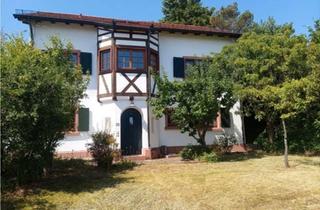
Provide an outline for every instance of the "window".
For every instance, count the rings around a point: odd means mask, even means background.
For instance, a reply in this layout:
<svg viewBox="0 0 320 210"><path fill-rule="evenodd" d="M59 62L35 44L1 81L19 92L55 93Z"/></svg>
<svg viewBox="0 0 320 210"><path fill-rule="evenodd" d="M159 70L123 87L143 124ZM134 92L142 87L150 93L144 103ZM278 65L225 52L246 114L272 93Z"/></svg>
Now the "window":
<svg viewBox="0 0 320 210"><path fill-rule="evenodd" d="M70 126L69 124L69 129L67 133L68 135L72 134L76 134L80 132L78 130L79 118L79 114L78 110L79 112L78 108L74 113L74 116L72 120Z"/></svg>
<svg viewBox="0 0 320 210"><path fill-rule="evenodd" d="M218 128L218 120L219 116L217 116L217 119L216 119L210 124L209 125L211 129L216 128Z"/></svg>
<svg viewBox="0 0 320 210"><path fill-rule="evenodd" d="M70 61L75 65L79 65L80 63L80 53L78 52L73 52L70 56Z"/></svg>
<svg viewBox="0 0 320 210"><path fill-rule="evenodd" d="M194 58L186 58L184 59L184 63L185 69L186 69L191 66L198 64L201 62L201 59L196 57Z"/></svg>
<svg viewBox="0 0 320 210"><path fill-rule="evenodd" d="M81 65L81 69L83 74L87 74L88 72L91 76L92 70L92 53L90 52L84 52L77 50L73 50L69 58L71 62L75 65Z"/></svg>
<svg viewBox="0 0 320 210"><path fill-rule="evenodd" d="M151 53L150 56L150 64L151 68L155 71L158 71L159 70L158 63L158 55L155 53Z"/></svg>
<svg viewBox="0 0 320 210"><path fill-rule="evenodd" d="M80 131L89 131L89 108L80 108L75 111L75 112L73 120L69 130L67 133L69 135L75 135L79 134Z"/></svg>
<svg viewBox="0 0 320 210"><path fill-rule="evenodd" d="M200 57L173 57L173 76L176 78L185 78L185 70L190 66L197 64L202 61L202 58Z"/></svg>
<svg viewBox="0 0 320 210"><path fill-rule="evenodd" d="M132 49L119 49L117 54L118 56L118 69L141 69L141 70L145 68L145 54L144 50Z"/></svg>
<svg viewBox="0 0 320 210"><path fill-rule="evenodd" d="M174 122L172 118L172 114L174 110L172 109L168 109L165 114L165 128L168 129L177 129L177 125Z"/></svg>
<svg viewBox="0 0 320 210"><path fill-rule="evenodd" d="M118 53L118 68L123 68L121 69L128 68L130 67L130 51L128 50L119 50Z"/></svg>
<svg viewBox="0 0 320 210"><path fill-rule="evenodd" d="M103 72L110 72L111 67L110 62L110 50L105 50L100 52L100 71Z"/></svg>
<svg viewBox="0 0 320 210"><path fill-rule="evenodd" d="M229 110L225 108L221 108L221 127L225 128L229 128L231 127L231 123L230 114Z"/></svg>
<svg viewBox="0 0 320 210"><path fill-rule="evenodd" d="M165 114L165 129L177 129L177 125L174 122L172 118L172 114L174 110L172 109L168 109ZM221 129L221 125L220 121L221 121L220 117L220 113L219 113L216 119L212 121L212 123L208 126L210 126L209 130Z"/></svg>
<svg viewBox="0 0 320 210"><path fill-rule="evenodd" d="M132 51L132 68L135 69L143 69L144 67L144 52L142 51Z"/></svg>

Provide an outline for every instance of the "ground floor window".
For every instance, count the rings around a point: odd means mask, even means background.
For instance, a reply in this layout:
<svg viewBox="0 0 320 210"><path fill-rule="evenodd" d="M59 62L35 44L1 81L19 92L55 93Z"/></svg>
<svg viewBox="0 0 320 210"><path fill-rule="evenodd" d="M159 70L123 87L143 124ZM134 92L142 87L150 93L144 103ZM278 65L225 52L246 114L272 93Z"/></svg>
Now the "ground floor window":
<svg viewBox="0 0 320 210"><path fill-rule="evenodd" d="M220 112L218 114L217 118L213 120L211 124L210 123L210 127L213 131L213 129L230 128L231 126L230 113L228 109L222 108ZM172 117L172 115L174 111L174 109L167 109L165 115L165 129L178 129L177 126Z"/></svg>
<svg viewBox="0 0 320 210"><path fill-rule="evenodd" d="M67 133L69 135L79 134L80 131L89 131L89 108L80 108L75 111L75 112L73 120L69 130Z"/></svg>
<svg viewBox="0 0 320 210"><path fill-rule="evenodd" d="M220 115L221 113L221 127L226 128L230 128L231 126L230 110L229 110L225 108L221 108Z"/></svg>
<svg viewBox="0 0 320 210"><path fill-rule="evenodd" d="M165 128L168 129L177 129L177 126L175 122L173 121L172 116L172 115L174 111L173 109L168 109L167 111L166 109L165 118Z"/></svg>

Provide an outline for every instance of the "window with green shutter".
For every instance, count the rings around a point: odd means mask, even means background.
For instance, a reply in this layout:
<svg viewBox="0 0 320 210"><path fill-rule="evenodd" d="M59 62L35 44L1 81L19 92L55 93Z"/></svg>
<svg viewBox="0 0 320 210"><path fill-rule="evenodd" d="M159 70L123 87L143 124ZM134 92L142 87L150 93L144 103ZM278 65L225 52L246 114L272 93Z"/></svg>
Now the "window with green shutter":
<svg viewBox="0 0 320 210"><path fill-rule="evenodd" d="M231 126L230 112L229 110L225 108L221 108L221 126L224 128L230 128Z"/></svg>
<svg viewBox="0 0 320 210"><path fill-rule="evenodd" d="M80 62L82 69L83 74L85 74L89 73L91 76L92 72L92 53L85 52L81 52L80 55Z"/></svg>
<svg viewBox="0 0 320 210"><path fill-rule="evenodd" d="M80 108L78 113L79 121L78 127L78 131L89 131L89 108Z"/></svg>
<svg viewBox="0 0 320 210"><path fill-rule="evenodd" d="M176 78L184 78L185 74L184 67L184 58L180 57L174 57L173 60L173 76Z"/></svg>

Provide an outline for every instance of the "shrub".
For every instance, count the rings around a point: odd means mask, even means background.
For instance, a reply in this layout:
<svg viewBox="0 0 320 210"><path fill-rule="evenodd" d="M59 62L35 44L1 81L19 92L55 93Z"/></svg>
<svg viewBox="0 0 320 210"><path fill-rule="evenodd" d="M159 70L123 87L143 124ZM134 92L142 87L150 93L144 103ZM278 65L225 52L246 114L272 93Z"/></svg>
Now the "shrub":
<svg viewBox="0 0 320 210"><path fill-rule="evenodd" d="M210 152L210 149L207 147L206 147L199 145L187 145L187 146L183 148L183 149L180 153L181 158L184 160L193 160L200 156L204 153L206 152Z"/></svg>
<svg viewBox="0 0 320 210"><path fill-rule="evenodd" d="M201 154L198 158L200 161L211 162L217 162L219 158L217 154L212 151L210 152L205 152Z"/></svg>
<svg viewBox="0 0 320 210"><path fill-rule="evenodd" d="M194 155L194 151L193 151L191 146L187 145L189 146L184 147L180 153L181 158L184 160L191 160L195 159Z"/></svg>
<svg viewBox="0 0 320 210"><path fill-rule="evenodd" d="M290 129L290 133L288 136L288 148L290 153L296 154L300 154L315 155L320 154L320 139L315 136L314 131L303 128L300 129L296 126L291 125L293 124L288 124L288 129ZM281 129L275 129L274 140L272 144L268 142L266 132L262 132L255 140L254 143L257 147L265 152L270 153L274 153L279 154L283 152L284 146L282 138L283 138L283 133Z"/></svg>
<svg viewBox="0 0 320 210"><path fill-rule="evenodd" d="M235 136L233 135L229 135L223 134L217 137L218 142L217 140L218 151L221 153L227 153L231 152L232 146L233 145L237 143L237 140Z"/></svg>
<svg viewBox="0 0 320 210"><path fill-rule="evenodd" d="M117 145L116 140L112 135L106 132L103 131L92 134L92 137L93 143L87 145L89 146L88 151L90 152L94 159L97 163L98 167L109 169L111 168L114 157L115 157L119 154L119 150L117 149Z"/></svg>

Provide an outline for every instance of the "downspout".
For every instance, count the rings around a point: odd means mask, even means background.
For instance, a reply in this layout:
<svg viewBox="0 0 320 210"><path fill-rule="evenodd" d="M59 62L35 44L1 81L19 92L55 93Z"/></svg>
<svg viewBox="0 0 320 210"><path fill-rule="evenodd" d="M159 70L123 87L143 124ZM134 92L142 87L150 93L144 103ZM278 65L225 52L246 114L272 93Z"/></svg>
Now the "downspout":
<svg viewBox="0 0 320 210"><path fill-rule="evenodd" d="M245 123L243 113L243 104L239 99L240 107L240 111L242 126L242 132L243 144L246 145L246 136L245 127Z"/></svg>
<svg viewBox="0 0 320 210"><path fill-rule="evenodd" d="M97 77L96 75L97 83L97 99L98 103L102 104L100 103L102 103L99 96L99 88L100 84L98 83L100 83L99 76L99 62L98 58L99 52L99 29L97 26L97 50L96 63L97 63L96 67L96 71Z"/></svg>
<svg viewBox="0 0 320 210"><path fill-rule="evenodd" d="M30 32L31 44L33 47L34 43L34 35L32 26L31 22L28 22Z"/></svg>
<svg viewBox="0 0 320 210"><path fill-rule="evenodd" d="M112 100L117 101L116 87L117 87L116 69L116 54L115 56L116 46L115 37L116 23L114 19L112 21L112 33L111 35L112 39L111 54L112 62L111 60L112 76L112 88L111 86L112 92Z"/></svg>
<svg viewBox="0 0 320 210"><path fill-rule="evenodd" d="M150 97L150 88L151 90L150 83L150 68L149 70L150 64L150 37L151 27L148 31L147 48L147 120L148 138L148 148L150 148L150 107L149 103Z"/></svg>

